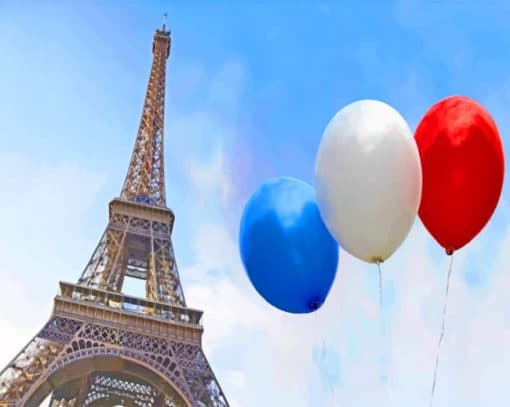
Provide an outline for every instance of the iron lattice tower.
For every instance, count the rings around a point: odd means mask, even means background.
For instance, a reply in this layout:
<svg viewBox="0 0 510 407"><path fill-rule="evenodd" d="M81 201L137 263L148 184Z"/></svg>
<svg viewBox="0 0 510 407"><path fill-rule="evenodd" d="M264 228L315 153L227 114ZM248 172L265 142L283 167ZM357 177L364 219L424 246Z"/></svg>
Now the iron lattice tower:
<svg viewBox="0 0 510 407"><path fill-rule="evenodd" d="M55 297L53 312L48 322L0 374L0 406L37 406L51 393L51 406L105 406L228 407L228 403L202 350L201 341L203 330L201 323L202 312L186 306L174 255L171 237L174 215L166 206L163 149L166 62L170 53L171 38L163 23L162 30L156 30L153 41L153 61L140 124L132 156L120 197L109 202L109 221L98 245L85 268L77 284L60 282L60 293ZM145 280L146 297L142 299L122 293L125 276Z"/></svg>

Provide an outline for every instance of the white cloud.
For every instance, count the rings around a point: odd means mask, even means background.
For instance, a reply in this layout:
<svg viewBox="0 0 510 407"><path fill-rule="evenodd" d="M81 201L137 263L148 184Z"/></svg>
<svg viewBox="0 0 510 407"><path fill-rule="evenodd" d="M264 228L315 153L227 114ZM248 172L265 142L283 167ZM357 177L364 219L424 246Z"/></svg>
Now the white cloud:
<svg viewBox="0 0 510 407"><path fill-rule="evenodd" d="M15 357L37 332L43 325L50 316L51 297L44 303L33 300L31 291L27 289L20 269L17 273L0 270L0 286L2 289L2 294L0 297L0 330L2 333L2 345L0 348L0 369L7 365L7 363Z"/></svg>
<svg viewBox="0 0 510 407"><path fill-rule="evenodd" d="M14 357L43 326L50 316L53 298L57 291L59 279L69 279L73 281L79 277L80 269L68 270L66 266L76 261L76 254L80 253L84 240L83 231L85 227L84 216L88 211L104 181L104 176L89 172L69 163L46 163L34 164L29 157L18 154L0 152L0 181L6 198L0 202L0 224L4 232L0 237L0 244L2 248L2 267L0 271L0 330L2 334L2 345L0 349L0 363L1 369ZM87 259L80 258L78 263L82 268Z"/></svg>
<svg viewBox="0 0 510 407"><path fill-rule="evenodd" d="M252 295L247 295L245 291L228 278L222 276L214 278L208 277L205 273L208 269L204 269L203 278L188 287L186 291L187 300L191 307L204 310L203 322L206 328L204 336L204 346L211 354L219 348L229 346L228 340L233 340L249 333L266 322L267 317L262 307L254 301Z"/></svg>
<svg viewBox="0 0 510 407"><path fill-rule="evenodd" d="M58 263L68 259L81 245L88 244L79 232L87 226L84 216L95 201L97 195L106 180L103 175L84 170L73 164L65 162L59 163L35 163L23 155L11 153L0 153L0 183L7 195L0 203L0 221L4 230L8 230L9 234L0 235L0 243L7 241L14 251L9 252L6 259L9 266L19 268L35 261L50 266L49 262ZM41 270L34 270L40 277ZM61 236L67 237L62 241ZM29 273L30 269L23 272Z"/></svg>
<svg viewBox="0 0 510 407"><path fill-rule="evenodd" d="M228 197L229 199L230 182L226 175L224 156L224 150L219 145L213 153L209 161L204 164L193 161L188 162L187 168L187 172L191 182L194 187L196 195L201 202L210 201L210 197L219 195L223 204L226 204Z"/></svg>

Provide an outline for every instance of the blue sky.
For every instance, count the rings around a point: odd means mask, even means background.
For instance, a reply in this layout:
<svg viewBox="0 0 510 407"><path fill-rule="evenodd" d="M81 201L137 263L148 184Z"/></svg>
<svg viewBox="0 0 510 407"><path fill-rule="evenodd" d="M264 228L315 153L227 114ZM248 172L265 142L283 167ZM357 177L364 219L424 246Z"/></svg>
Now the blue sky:
<svg viewBox="0 0 510 407"><path fill-rule="evenodd" d="M398 109L414 129L424 111L438 99L454 93L476 98L494 115L508 152L510 93L510 6L506 2L432 1L310 2L147 2L137 1L17 2L0 0L0 179L3 197L0 204L2 263L0 267L0 325L3 335L0 363L5 364L48 318L59 280L76 281L106 225L108 200L120 193L138 125L150 67L152 34L166 11L173 41L167 68L166 151L167 201L177 215L173 241L189 306L205 309L204 347L232 406L428 405L448 260L417 220L408 240L383 267L388 338L386 349L380 347L376 270L341 251L338 276L327 303L315 315L291 316L267 306L252 289L242 269L237 249L237 229L244 202L259 184L274 176L291 175L312 183L315 156L323 130L334 113L346 104L362 98L379 98ZM507 181L496 213L483 233L455 257L445 341L442 349L435 406L508 405L510 393L506 380L510 364L507 346L510 340L510 278L507 265L510 239ZM387 354L392 400L388 400L378 378L380 354Z"/></svg>

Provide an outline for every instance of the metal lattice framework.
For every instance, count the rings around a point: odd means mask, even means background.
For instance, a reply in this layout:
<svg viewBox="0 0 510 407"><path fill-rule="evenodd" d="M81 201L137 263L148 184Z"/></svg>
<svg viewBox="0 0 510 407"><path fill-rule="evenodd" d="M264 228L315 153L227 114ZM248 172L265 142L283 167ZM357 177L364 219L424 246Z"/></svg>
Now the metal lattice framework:
<svg viewBox="0 0 510 407"><path fill-rule="evenodd" d="M153 53L154 57L140 124L130 164L120 198L136 202L141 202L157 206L164 207L166 203L165 195L163 145L166 61L170 53L171 40L168 32L164 30L157 30L153 42Z"/></svg>
<svg viewBox="0 0 510 407"><path fill-rule="evenodd" d="M101 406L105 403L139 407L228 407L228 403L202 350L201 341L203 330L201 323L202 312L187 307L179 277L171 237L174 219L172 211L166 207L163 162L163 130L166 62L170 52L170 32L156 29L153 44L153 62L139 130L125 182L120 196L109 203L109 223L77 284L60 282L60 293L55 297L53 314L45 326L0 373L0 406L36 406L51 393L51 407ZM122 293L125 276L145 280L146 298L133 297Z"/></svg>
<svg viewBox="0 0 510 407"><path fill-rule="evenodd" d="M53 317L33 340L27 345L0 375L0 405L27 405L37 399L37 389L45 381L52 377L55 373L76 361L104 357L115 357L129 359L154 370L171 384L170 390L160 398L158 393L149 383L126 379L123 372L118 372L118 378L113 371L105 375L92 373L85 388L79 388L66 399L53 400L53 405L74 405L80 397L83 401L79 405L90 405L100 399L120 397L123 390L125 399L130 398L136 406L155 406L159 396L159 405L180 407L193 406L201 406L226 407L228 404L199 344L181 342L135 332L91 322L82 322L60 316Z"/></svg>
<svg viewBox="0 0 510 407"><path fill-rule="evenodd" d="M125 405L132 405L138 407L152 407L160 396L159 392L152 386L132 380L106 374L98 374L91 378L90 390L84 402L85 407L91 406L106 401L111 401L115 400Z"/></svg>
<svg viewBox="0 0 510 407"><path fill-rule="evenodd" d="M146 280L146 295L148 299L182 306L186 305L184 296L180 281L171 238L173 215L170 210L163 208L151 211L139 204L133 204L120 200L115 200L110 203L110 220L98 245L79 280L80 284L112 291L120 291L126 275L132 277Z"/></svg>

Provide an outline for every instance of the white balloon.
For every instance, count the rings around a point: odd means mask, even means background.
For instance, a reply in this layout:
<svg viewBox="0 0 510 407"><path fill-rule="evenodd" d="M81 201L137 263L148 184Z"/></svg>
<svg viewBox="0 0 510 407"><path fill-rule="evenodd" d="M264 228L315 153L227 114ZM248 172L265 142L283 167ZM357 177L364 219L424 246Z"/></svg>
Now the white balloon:
<svg viewBox="0 0 510 407"><path fill-rule="evenodd" d="M325 129L320 145L316 161L315 180L318 205L322 217L327 227L343 249L366 262L374 263L385 260L391 256L406 238L415 220L421 198L422 182L421 164L417 147L409 126L400 114L390 106L380 101L372 100L361 100L345 107L336 114Z"/></svg>

